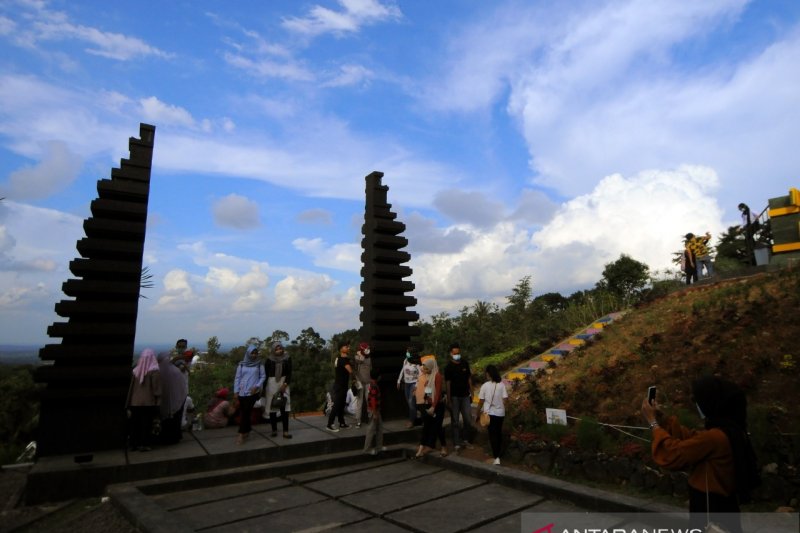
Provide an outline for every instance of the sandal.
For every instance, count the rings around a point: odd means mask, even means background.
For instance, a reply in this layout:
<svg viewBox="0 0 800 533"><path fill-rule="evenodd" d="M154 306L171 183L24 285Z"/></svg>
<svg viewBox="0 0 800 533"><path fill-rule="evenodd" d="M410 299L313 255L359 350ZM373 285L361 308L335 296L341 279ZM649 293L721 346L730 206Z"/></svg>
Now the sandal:
<svg viewBox="0 0 800 533"><path fill-rule="evenodd" d="M284 432L283 434L283 438L286 439L291 439L292 437L292 435L287 432Z"/></svg>
<svg viewBox="0 0 800 533"><path fill-rule="evenodd" d="M446 448L442 448L440 456L443 457L447 457L448 453L448 450Z"/></svg>

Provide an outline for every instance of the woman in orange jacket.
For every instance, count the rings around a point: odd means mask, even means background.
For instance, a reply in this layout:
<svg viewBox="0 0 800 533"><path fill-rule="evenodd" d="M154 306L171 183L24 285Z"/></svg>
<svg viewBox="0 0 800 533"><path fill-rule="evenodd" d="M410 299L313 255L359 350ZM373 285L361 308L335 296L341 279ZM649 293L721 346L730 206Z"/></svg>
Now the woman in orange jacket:
<svg viewBox="0 0 800 533"><path fill-rule="evenodd" d="M680 425L674 416L664 417L655 401L644 398L641 410L652 431L652 453L654 461L660 466L672 470L689 470L689 497L690 525L703 528L708 518L707 513L726 513L710 519L721 524L730 532L741 531L739 515L739 504L749 501L751 490L760 483L755 455L747 433L746 400L744 393L735 384L714 376L706 376L692 382L693 399L700 415L705 423L705 430L693 430Z"/></svg>

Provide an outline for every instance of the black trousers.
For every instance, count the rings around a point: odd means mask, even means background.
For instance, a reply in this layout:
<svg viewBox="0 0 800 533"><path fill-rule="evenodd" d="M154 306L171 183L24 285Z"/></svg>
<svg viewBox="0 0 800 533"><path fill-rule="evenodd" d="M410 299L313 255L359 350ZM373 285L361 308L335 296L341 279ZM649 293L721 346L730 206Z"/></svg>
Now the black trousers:
<svg viewBox="0 0 800 533"><path fill-rule="evenodd" d="M488 432L490 443L492 449L493 457L498 458L501 456L502 448L502 428L505 417L490 415L490 422L488 428Z"/></svg>
<svg viewBox="0 0 800 533"><path fill-rule="evenodd" d="M442 447L446 446L445 434L443 426L443 421L446 408L443 402L439 402L434 411L433 415L427 414L427 407L423 406L418 407L422 417L423 425L421 441L422 445L432 448L436 448L436 438L440 440Z"/></svg>
<svg viewBox="0 0 800 533"><path fill-rule="evenodd" d="M240 414L240 424L238 433L243 434L249 434L252 427L252 412L254 404L258 399L258 395L253 395L249 396L239 396Z"/></svg>
<svg viewBox="0 0 800 533"><path fill-rule="evenodd" d="M340 386L335 384L333 390L333 407L330 412L327 425L332 426L337 417L340 425L345 425L344 414L347 392L347 386Z"/></svg>
<svg viewBox="0 0 800 533"><path fill-rule="evenodd" d="M289 419L288 414L285 409L280 409L280 417L282 424L282 428L284 433L288 433L288 421ZM277 431L277 419L278 421L277 413L272 410L269 414L269 418L272 429L273 432Z"/></svg>
<svg viewBox="0 0 800 533"><path fill-rule="evenodd" d="M152 434L152 429L153 421L159 414L158 406L130 406L131 416L129 423L129 446L133 449L143 446L151 446L155 440Z"/></svg>

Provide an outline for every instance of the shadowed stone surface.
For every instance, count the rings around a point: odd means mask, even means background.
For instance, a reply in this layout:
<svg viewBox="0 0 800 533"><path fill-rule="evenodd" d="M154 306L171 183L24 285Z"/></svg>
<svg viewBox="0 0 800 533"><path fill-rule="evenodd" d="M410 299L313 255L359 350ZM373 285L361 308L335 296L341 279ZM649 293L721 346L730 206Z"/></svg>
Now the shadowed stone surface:
<svg viewBox="0 0 800 533"><path fill-rule="evenodd" d="M541 496L535 495L493 484L489 484L421 504L409 509L386 515L389 520L409 527L415 530L445 533L461 531L486 523L513 512L518 512L542 500Z"/></svg>
<svg viewBox="0 0 800 533"><path fill-rule="evenodd" d="M262 492L256 492L230 499L226 499L184 508L173 513L197 529L204 529L225 524L233 525L235 531L243 531L243 526L237 522L250 517L262 516L268 513L272 514L280 510L296 508L303 508L313 503L325 500L325 496L301 487L288 487ZM297 511L293 513L302 515L306 511ZM225 492L217 491L219 496L224 496ZM268 522L272 524L272 516Z"/></svg>
<svg viewBox="0 0 800 533"><path fill-rule="evenodd" d="M372 489L367 493L358 493L343 497L342 501L371 512L381 515L434 500L446 494L454 494L475 487L484 483L482 480L446 471L437 471L431 470L426 476L403 482L399 482L385 487Z"/></svg>
<svg viewBox="0 0 800 533"><path fill-rule="evenodd" d="M312 489L334 497L350 494L430 474L440 469L416 462L402 461L402 462L386 465L371 469L345 474L324 480L311 482L305 485Z"/></svg>
<svg viewBox="0 0 800 533"><path fill-rule="evenodd" d="M335 501L328 500L323 502L269 514L265 516L233 524L212 528L205 531L215 532L235 532L239 533L252 532L267 532L271 533L292 532L317 532L342 527L349 532L351 523L362 521L370 516L369 515Z"/></svg>
<svg viewBox="0 0 800 533"><path fill-rule="evenodd" d="M152 499L168 510L173 511L206 503L216 502L220 500L221 494L227 499L235 498L289 486L290 481L279 478L269 478L269 479L240 483L226 486L218 491L211 488L206 488L184 491L177 497L173 494L152 495Z"/></svg>

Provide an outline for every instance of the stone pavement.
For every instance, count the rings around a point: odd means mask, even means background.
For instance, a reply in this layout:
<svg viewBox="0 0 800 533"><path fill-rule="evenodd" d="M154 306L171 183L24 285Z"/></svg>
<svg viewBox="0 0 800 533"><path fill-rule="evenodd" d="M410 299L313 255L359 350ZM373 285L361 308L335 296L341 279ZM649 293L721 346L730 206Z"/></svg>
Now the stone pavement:
<svg viewBox="0 0 800 533"><path fill-rule="evenodd" d="M244 532L321 531L344 528L349 532L497 532L520 531L522 513L536 513L545 516L554 513L586 513L591 510L605 512L586 515L593 527L610 527L625 522L612 513L653 512L681 513L679 509L643 500L574 485L497 466L484 464L451 455L446 458L428 457L422 460L409 459L412 449L396 446L377 457L353 452L215 472L211 479L206 475L181 476L112 486L109 490L112 501L137 528L149 533L202 531L217 532Z"/></svg>
<svg viewBox="0 0 800 533"><path fill-rule="evenodd" d="M242 446L236 443L237 428L233 425L223 429L184 432L182 441L175 445L158 447L149 452L127 451L121 445L119 450L96 452L87 449L86 454L39 458L29 473L24 498L26 505L77 497L100 496L109 484L202 472L341 452L359 450L363 447L366 425L361 428L352 427L333 434L325 429L327 416L299 416L290 420L291 439L284 439L280 430L277 437L271 437L271 427L268 423L255 425L248 440ZM406 429L403 419L384 423L384 439L386 445L417 442L420 429ZM80 463L81 455L92 460Z"/></svg>

